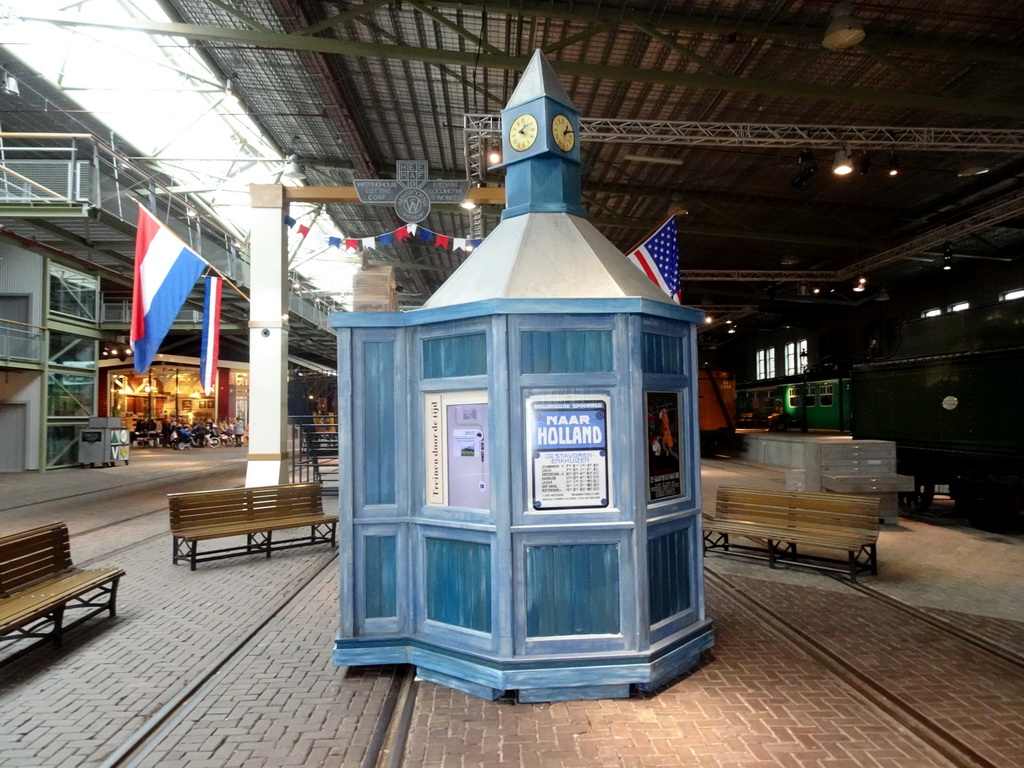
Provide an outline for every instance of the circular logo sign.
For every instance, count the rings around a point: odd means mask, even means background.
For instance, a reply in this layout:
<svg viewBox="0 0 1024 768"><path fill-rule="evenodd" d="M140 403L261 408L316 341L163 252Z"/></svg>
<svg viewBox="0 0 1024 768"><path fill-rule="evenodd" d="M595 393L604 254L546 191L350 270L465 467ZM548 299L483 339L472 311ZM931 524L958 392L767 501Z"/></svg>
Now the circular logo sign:
<svg viewBox="0 0 1024 768"><path fill-rule="evenodd" d="M398 193L394 205L396 212L400 218L408 223L416 223L426 218L430 211L430 200L426 193L417 188L406 188Z"/></svg>
<svg viewBox="0 0 1024 768"><path fill-rule="evenodd" d="M945 410L951 411L955 409L958 405L958 399L954 396L946 396L942 401L941 405Z"/></svg>

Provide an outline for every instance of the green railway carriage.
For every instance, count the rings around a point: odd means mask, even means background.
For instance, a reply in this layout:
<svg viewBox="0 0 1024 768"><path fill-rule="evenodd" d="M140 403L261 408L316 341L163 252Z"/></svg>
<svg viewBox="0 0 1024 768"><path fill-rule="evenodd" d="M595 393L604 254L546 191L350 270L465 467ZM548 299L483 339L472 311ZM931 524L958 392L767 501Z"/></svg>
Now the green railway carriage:
<svg viewBox="0 0 1024 768"><path fill-rule="evenodd" d="M738 427L768 428L769 418L781 403L785 424L790 428L820 430L848 431L850 423L850 380L844 377L812 378L801 376L792 376L743 384L737 387L737 403Z"/></svg>

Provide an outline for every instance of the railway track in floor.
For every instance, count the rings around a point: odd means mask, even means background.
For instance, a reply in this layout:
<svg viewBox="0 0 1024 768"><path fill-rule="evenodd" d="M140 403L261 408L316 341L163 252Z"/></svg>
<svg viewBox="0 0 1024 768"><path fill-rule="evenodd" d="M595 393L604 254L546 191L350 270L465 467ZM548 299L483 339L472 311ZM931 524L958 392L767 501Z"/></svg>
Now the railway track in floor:
<svg viewBox="0 0 1024 768"><path fill-rule="evenodd" d="M781 637L820 664L843 683L908 730L958 768L1000 768L999 764L992 762L963 739L951 732L947 724L937 722L904 697L890 690L846 657L817 638L812 632L790 620L770 603L753 595L726 576L706 568L705 576L708 583L718 588L724 596L762 619L769 618L773 627ZM958 627L871 588L838 579L867 597L902 613L910 620L924 621L932 627L1024 672L1024 657L1015 650Z"/></svg>
<svg viewBox="0 0 1024 768"><path fill-rule="evenodd" d="M239 637L232 642L208 665L184 684L177 694L132 733L100 764L102 768L139 768L206 698L214 694L223 680L247 655L263 642L271 624L294 603L303 599L325 573L337 568L337 554L311 571L299 584L261 616ZM386 693L372 729L360 768L396 768L401 765L401 757L415 696L414 668L407 664L381 668L388 679ZM339 678L345 671L339 669Z"/></svg>

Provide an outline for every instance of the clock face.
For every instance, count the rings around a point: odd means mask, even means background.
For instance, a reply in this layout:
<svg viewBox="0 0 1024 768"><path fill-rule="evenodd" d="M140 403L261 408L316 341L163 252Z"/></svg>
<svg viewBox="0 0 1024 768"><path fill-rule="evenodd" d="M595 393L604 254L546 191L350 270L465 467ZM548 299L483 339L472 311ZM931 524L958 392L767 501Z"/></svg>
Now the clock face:
<svg viewBox="0 0 1024 768"><path fill-rule="evenodd" d="M571 151L575 144L575 133L571 122L565 115L558 114L553 118L551 126L552 134L555 144L561 149L566 152Z"/></svg>
<svg viewBox="0 0 1024 768"><path fill-rule="evenodd" d="M530 148L536 140L538 135L538 124L536 119L533 115L527 114L523 114L516 118L513 122L509 130L509 143L514 150L522 152Z"/></svg>

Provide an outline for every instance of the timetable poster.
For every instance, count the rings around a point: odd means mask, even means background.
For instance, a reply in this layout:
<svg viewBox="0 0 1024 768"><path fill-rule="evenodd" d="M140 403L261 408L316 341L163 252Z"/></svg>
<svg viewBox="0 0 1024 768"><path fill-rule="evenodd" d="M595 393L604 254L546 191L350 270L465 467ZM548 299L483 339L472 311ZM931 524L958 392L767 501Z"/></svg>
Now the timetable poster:
<svg viewBox="0 0 1024 768"><path fill-rule="evenodd" d="M532 506L536 511L609 507L607 398L589 397L584 399L561 398L557 399L527 398L527 424L531 463L531 486Z"/></svg>
<svg viewBox="0 0 1024 768"><path fill-rule="evenodd" d="M647 438L648 498L654 500L680 495L682 491L679 434L679 394L671 392L647 392L645 396L646 402Z"/></svg>

